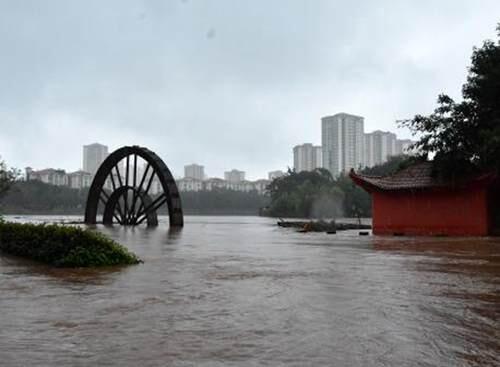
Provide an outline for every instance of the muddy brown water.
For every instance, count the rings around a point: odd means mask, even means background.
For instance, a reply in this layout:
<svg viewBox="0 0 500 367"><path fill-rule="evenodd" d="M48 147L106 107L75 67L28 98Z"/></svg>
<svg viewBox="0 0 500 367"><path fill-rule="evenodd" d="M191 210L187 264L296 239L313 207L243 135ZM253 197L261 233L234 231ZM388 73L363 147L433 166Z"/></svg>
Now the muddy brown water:
<svg viewBox="0 0 500 367"><path fill-rule="evenodd" d="M291 229L277 228L274 220L255 217L187 217L183 231L169 231L164 217L159 228L98 228L144 258L145 264L118 269L76 270L55 269L16 258L0 255L0 366L7 366L302 366L500 366L500 238L391 238L358 236L356 230L330 235L320 233L300 234ZM55 217L9 217L19 221L59 220Z"/></svg>

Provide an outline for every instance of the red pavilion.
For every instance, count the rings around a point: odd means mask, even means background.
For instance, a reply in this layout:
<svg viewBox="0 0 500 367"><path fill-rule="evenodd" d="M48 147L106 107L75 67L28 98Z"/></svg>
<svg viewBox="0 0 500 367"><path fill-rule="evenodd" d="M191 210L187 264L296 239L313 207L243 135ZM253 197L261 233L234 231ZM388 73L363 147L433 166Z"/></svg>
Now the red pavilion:
<svg viewBox="0 0 500 367"><path fill-rule="evenodd" d="M380 177L361 175L351 171L350 176L353 181L371 194L372 198L373 233L377 235L438 235L461 236L483 236L500 234L500 187L497 175L493 174L486 174L456 183L445 182L436 178L432 174L432 162L422 162L389 176Z"/></svg>

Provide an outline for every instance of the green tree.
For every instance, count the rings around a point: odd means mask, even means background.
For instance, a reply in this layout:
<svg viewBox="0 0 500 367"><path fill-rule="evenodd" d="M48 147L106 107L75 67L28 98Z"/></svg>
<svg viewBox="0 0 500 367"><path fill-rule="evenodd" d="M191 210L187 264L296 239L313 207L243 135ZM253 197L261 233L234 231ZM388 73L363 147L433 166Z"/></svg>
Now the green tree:
<svg viewBox="0 0 500 367"><path fill-rule="evenodd" d="M376 176L384 176L392 174L406 167L411 164L416 160L421 158L402 154L404 155L390 156L387 161L381 164L378 164L372 167L367 167L360 171L362 174Z"/></svg>
<svg viewBox="0 0 500 367"><path fill-rule="evenodd" d="M420 133L421 137L415 146L425 157L433 157L435 170L444 176L452 177L474 172L487 171L498 171L500 166L500 23L497 29L498 42L486 40L480 48L474 48L467 80L462 89L463 101L455 102L452 98L444 94L438 96L438 106L430 116L417 115L413 119L404 121L402 125L408 127L415 133Z"/></svg>
<svg viewBox="0 0 500 367"><path fill-rule="evenodd" d="M271 199L271 203L269 209L269 214L273 216L302 217L335 217L341 214L343 196L343 192L336 184L330 172L324 169L317 169L313 171L307 171L297 172L290 170L285 176L278 178L272 181L268 188Z"/></svg>
<svg viewBox="0 0 500 367"><path fill-rule="evenodd" d="M11 168L12 169L9 169L4 161L0 160L0 198L4 195L11 186L18 174L16 170Z"/></svg>

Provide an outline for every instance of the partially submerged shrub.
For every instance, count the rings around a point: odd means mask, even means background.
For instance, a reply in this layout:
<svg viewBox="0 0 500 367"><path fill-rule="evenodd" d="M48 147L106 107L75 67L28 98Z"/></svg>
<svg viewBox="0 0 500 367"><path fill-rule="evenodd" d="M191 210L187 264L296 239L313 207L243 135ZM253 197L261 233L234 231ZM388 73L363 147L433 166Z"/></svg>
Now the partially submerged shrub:
<svg viewBox="0 0 500 367"><path fill-rule="evenodd" d="M98 232L77 227L69 227L57 225L31 224L10 223L0 221L0 251L13 255L29 258L60 267L90 267L137 264L141 262L136 256L118 243Z"/></svg>

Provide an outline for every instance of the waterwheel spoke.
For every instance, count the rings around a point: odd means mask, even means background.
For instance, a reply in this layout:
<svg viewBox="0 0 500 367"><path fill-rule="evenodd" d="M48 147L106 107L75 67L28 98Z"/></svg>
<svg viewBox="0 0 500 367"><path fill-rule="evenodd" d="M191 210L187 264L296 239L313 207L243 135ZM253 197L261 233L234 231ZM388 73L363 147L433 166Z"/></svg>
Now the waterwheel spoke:
<svg viewBox="0 0 500 367"><path fill-rule="evenodd" d="M101 196L99 196L99 200L102 201L102 202L105 206L107 203L107 201Z"/></svg>
<svg viewBox="0 0 500 367"><path fill-rule="evenodd" d="M116 184L114 179L114 175L112 171L110 174L110 175L113 191L113 192L116 191Z"/></svg>
<svg viewBox="0 0 500 367"><path fill-rule="evenodd" d="M117 221L119 224L123 224L122 220L118 217L118 216L114 211L113 216Z"/></svg>
<svg viewBox="0 0 500 367"><path fill-rule="evenodd" d="M138 195L138 192L136 187L137 181L137 156L138 155L134 154L133 165L133 184L132 186L134 187L132 199L131 204L131 208L129 218L130 223L134 224L135 218L135 208Z"/></svg>
<svg viewBox="0 0 500 367"><path fill-rule="evenodd" d="M145 218L140 218L143 214L149 212L149 208L145 210L144 203L142 201L136 216L136 224L141 224L144 219ZM154 180L155 176L155 171L153 170L148 180L148 182L145 189L143 193L148 196L148 193ZM143 177L144 180L147 176L147 171ZM142 186L143 182L141 182L140 188L142 191ZM149 162L147 168L149 169ZM163 192L162 196L166 194L164 193Z"/></svg>
<svg viewBox="0 0 500 367"><path fill-rule="evenodd" d="M141 209L138 214L138 216L140 216L150 211L156 204L156 203L164 198L166 199L166 196L164 192L163 194L159 196L145 208L144 205L144 203L141 204Z"/></svg>
<svg viewBox="0 0 500 367"><path fill-rule="evenodd" d="M119 168L119 162L114 166L116 173L116 175L118 179L119 186L122 187L123 185L122 179L121 178L121 174Z"/></svg>
<svg viewBox="0 0 500 367"><path fill-rule="evenodd" d="M117 219L120 224L123 224L123 215L121 207L118 201L116 206L115 204L115 206L113 216ZM118 214L120 217L119 219L117 216Z"/></svg>
<svg viewBox="0 0 500 367"><path fill-rule="evenodd" d="M120 206L118 202L116 206L115 205L113 216L117 219L120 224L123 222L123 218L124 216ZM102 196L103 194L106 200L105 205L106 205L110 198L110 197L102 188L101 193ZM120 215L121 219L118 218L115 212L118 210L118 214Z"/></svg>
<svg viewBox="0 0 500 367"><path fill-rule="evenodd" d="M143 209L143 211L138 214L138 219L137 223L138 225L142 223L147 217L149 212L154 211L155 211L164 204L167 200L167 197L164 192L163 194L156 198L153 202Z"/></svg>
<svg viewBox="0 0 500 367"><path fill-rule="evenodd" d="M118 210L120 217L123 218L123 212L120 204L118 200L117 203L117 204L114 209L115 211ZM116 191L116 184L114 178L114 177L112 170L110 174L112 186L113 188L113 192ZM122 224L122 220L120 221L120 224Z"/></svg>
<svg viewBox="0 0 500 367"><path fill-rule="evenodd" d="M105 208L110 198L109 195L103 190L101 190L101 192L99 198L102 202L104 206ZM113 213L113 217L117 220L119 224L123 224L121 219L119 218L115 212ZM122 214L120 213L119 213L120 215ZM116 206L115 209L116 211Z"/></svg>
<svg viewBox="0 0 500 367"><path fill-rule="evenodd" d="M122 217L121 224L126 224L126 216L125 203L122 204L124 204L122 208L122 205L120 204L120 200L118 200L118 202L117 206L119 207L120 213L121 219ZM118 162L114 167L116 174L118 182L120 188L124 186L119 166L120 162Z"/></svg>
<svg viewBox="0 0 500 367"><path fill-rule="evenodd" d="M135 219L137 220L142 213L144 208L144 203L141 202L141 203L138 208Z"/></svg>
<svg viewBox="0 0 500 367"><path fill-rule="evenodd" d="M121 206L119 207L123 208L125 207L124 198L123 196L120 196L117 201L117 206ZM126 214L127 213L123 212L122 219L123 224L127 224L127 221ZM122 204L121 202L122 200Z"/></svg>
<svg viewBox="0 0 500 367"><path fill-rule="evenodd" d="M148 194L149 190L150 189L153 182L155 175L155 173L154 170L151 174L151 175L149 179L148 183L144 192L146 194Z"/></svg>
<svg viewBox="0 0 500 367"><path fill-rule="evenodd" d="M130 213L129 214L128 195L128 188L124 193L124 205L125 219L127 224L129 223L129 219ZM126 157L125 177L125 186L128 187L129 185L129 169L130 157L128 154Z"/></svg>
<svg viewBox="0 0 500 367"><path fill-rule="evenodd" d="M132 220L134 224L137 219L138 214L143 207L142 202L136 212L136 207L138 198L141 192L146 178L148 174L149 170L151 166L150 167L149 161L144 172L141 178L139 186L138 186L134 192L134 196L132 204L132 208L133 215ZM136 183L137 182L134 182L134 188Z"/></svg>

